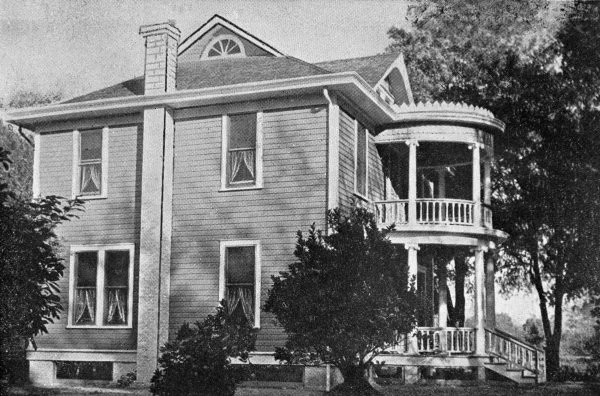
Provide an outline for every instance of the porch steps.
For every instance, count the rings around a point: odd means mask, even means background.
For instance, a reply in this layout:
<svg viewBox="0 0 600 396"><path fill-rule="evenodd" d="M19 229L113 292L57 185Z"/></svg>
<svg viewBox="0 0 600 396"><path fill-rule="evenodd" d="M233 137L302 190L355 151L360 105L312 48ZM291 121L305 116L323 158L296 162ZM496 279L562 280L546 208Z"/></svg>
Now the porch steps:
<svg viewBox="0 0 600 396"><path fill-rule="evenodd" d="M492 362L488 363L484 363L484 367L497 374L517 384L528 385L536 385L536 380L535 376L528 376L524 374L524 370L519 369L509 368L507 364L503 362Z"/></svg>

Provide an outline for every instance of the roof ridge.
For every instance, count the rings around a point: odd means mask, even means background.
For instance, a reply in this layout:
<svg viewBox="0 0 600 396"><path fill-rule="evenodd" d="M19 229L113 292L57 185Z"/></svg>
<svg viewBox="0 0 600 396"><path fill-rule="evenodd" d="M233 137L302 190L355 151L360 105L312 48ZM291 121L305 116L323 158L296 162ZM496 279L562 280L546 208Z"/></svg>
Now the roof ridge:
<svg viewBox="0 0 600 396"><path fill-rule="evenodd" d="M320 67L315 64L311 63L295 57L287 55L285 55L285 58L288 58L304 64L311 67L316 70L320 71L327 74L331 74L332 72L323 68Z"/></svg>
<svg viewBox="0 0 600 396"><path fill-rule="evenodd" d="M390 52L388 53L384 53L365 56L350 58L336 59L332 60L315 62L314 65L336 62L355 60L365 59L370 58L386 56L392 55L399 56L403 53L401 52Z"/></svg>

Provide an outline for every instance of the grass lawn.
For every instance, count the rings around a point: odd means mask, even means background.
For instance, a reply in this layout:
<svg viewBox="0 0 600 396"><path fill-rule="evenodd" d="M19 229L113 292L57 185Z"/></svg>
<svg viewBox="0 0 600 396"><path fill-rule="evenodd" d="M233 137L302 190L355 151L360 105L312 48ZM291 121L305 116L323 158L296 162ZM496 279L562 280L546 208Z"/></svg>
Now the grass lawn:
<svg viewBox="0 0 600 396"><path fill-rule="evenodd" d="M425 396L436 395L510 396L515 395L544 396L567 395L588 395L593 396L600 395L600 384L562 383L550 383L542 385L527 387L500 384L464 385L391 385L385 386L385 396L400 395L421 395ZM9 395L25 395L44 396L68 394L72 395L85 394L136 395L149 395L147 390L100 389L96 388L88 392L81 388L58 388L48 389L26 386L9 388ZM280 395L295 396L311 396L326 393L304 391L299 389L292 390L238 388L236 395L243 396L276 396Z"/></svg>

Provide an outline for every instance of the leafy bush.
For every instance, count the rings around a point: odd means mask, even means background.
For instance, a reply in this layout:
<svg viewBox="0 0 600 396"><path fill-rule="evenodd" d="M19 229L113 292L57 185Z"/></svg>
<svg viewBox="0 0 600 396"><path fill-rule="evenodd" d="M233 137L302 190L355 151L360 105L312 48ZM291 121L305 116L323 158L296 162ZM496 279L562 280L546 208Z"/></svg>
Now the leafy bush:
<svg viewBox="0 0 600 396"><path fill-rule="evenodd" d="M117 381L117 385L121 388L126 388L130 386L137 378L137 373L138 372L134 371L133 372L129 372L121 376Z"/></svg>
<svg viewBox="0 0 600 396"><path fill-rule="evenodd" d="M227 310L225 302L221 303L215 315L210 315L202 322L196 322L195 328L186 323L181 326L175 340L167 343L161 350L162 354L159 360L159 367L153 376L151 390L154 394L165 395L234 395L236 384L241 378L235 375L230 365L230 358L236 357L246 360L250 351L254 349L256 335L255 331L244 317L232 315Z"/></svg>

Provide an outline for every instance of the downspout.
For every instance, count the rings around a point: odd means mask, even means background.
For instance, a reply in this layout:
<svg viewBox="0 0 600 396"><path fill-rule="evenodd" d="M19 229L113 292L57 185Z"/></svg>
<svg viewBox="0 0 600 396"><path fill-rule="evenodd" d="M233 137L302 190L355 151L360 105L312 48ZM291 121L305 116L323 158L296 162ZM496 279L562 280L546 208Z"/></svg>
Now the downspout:
<svg viewBox="0 0 600 396"><path fill-rule="evenodd" d="M331 210L336 209L339 205L339 147L340 143L339 130L340 110L337 102L337 98L329 93L328 89L324 87L323 94L328 104L327 113L328 117L327 124L327 145L328 149L327 156L327 210Z"/></svg>

